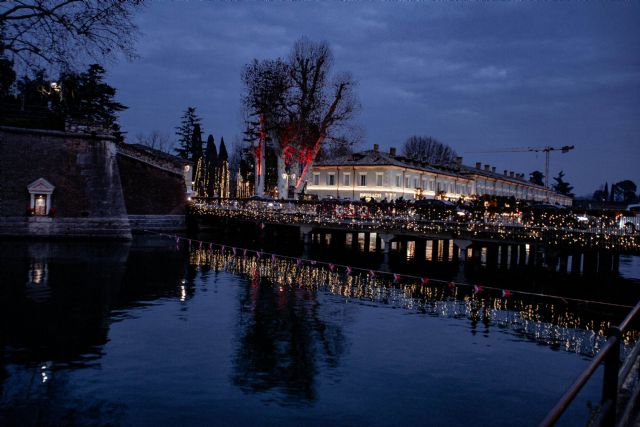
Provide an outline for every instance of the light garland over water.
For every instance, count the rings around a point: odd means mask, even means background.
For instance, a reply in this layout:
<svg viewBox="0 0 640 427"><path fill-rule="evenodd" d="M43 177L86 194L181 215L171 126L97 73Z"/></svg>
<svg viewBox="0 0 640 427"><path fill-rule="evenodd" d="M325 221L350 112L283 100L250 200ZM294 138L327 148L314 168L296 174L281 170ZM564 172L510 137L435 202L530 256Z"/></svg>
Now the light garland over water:
<svg viewBox="0 0 640 427"><path fill-rule="evenodd" d="M250 201L245 200L219 199L212 202L191 204L188 211L190 215L205 219L233 219L275 224L304 225L333 228L337 227L355 231L383 231L389 233L406 233L424 236L440 236L448 238L487 240L504 243L543 243L550 246L571 249L592 249L636 253L640 253L640 235L614 226L614 219L606 216L593 220L579 229L574 215L560 212L541 211L525 215L517 212L499 214L480 209L458 217L456 211L444 209L423 209L404 206L396 207L392 205L338 204ZM351 206L346 213L345 208Z"/></svg>
<svg viewBox="0 0 640 427"><path fill-rule="evenodd" d="M409 310L422 314L458 319L468 319L475 333L488 333L490 328L508 329L521 336L541 344L591 357L597 353L606 340L606 332L611 325L608 321L585 320L580 315L569 310L569 302L585 305L600 305L628 311L630 306L539 294L401 274L384 272L280 255L158 233L153 233L174 239L179 250L183 245L189 248L190 263L199 266L207 265L216 271L224 271L257 280L266 280L278 288L279 293L303 288L315 292L324 292L344 298L345 302L352 300L368 301L385 306ZM640 336L639 331L629 330L623 336L625 355Z"/></svg>

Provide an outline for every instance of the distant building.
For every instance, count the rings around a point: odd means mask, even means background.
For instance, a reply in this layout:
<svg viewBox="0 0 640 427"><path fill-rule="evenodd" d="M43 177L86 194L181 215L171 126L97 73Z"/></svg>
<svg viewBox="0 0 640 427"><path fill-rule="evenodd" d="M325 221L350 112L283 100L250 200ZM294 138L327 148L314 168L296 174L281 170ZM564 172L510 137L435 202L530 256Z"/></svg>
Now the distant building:
<svg viewBox="0 0 640 427"><path fill-rule="evenodd" d="M320 198L332 197L354 200L367 199L384 200L434 198L454 200L474 198L485 195L511 197L518 199L565 205L571 205L572 199L547 188L532 183L526 180L524 174L517 174L505 170L503 174L496 173L495 169L486 164L483 169L478 162L475 167L462 165L462 158L458 158L455 164L449 167L436 166L396 155L395 148L391 148L389 153L380 152L376 143L374 149L352 154L316 164L307 178L307 193L316 195Z"/></svg>

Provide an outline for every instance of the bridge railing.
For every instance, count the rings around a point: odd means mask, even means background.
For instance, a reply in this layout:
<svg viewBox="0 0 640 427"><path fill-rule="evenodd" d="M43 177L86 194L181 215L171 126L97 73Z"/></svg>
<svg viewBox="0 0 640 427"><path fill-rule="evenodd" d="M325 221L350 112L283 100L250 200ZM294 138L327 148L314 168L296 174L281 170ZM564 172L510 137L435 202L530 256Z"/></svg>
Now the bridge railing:
<svg viewBox="0 0 640 427"><path fill-rule="evenodd" d="M637 343L634 349L627 357L623 364L620 358L620 350L622 342L622 334L628 330L632 322L638 319L640 312L640 303L639 301L620 325L609 329L607 341L596 356L565 393L538 426L547 427L555 425L583 387L588 382L599 367L604 363L604 372L601 403L594 425L598 425L610 427L627 425L636 408L636 404L640 393L640 384L638 384L638 368L637 364L640 353L640 348ZM624 405L619 405L619 398L621 394L621 385L626 382L631 374L637 377L629 383L636 385L628 391L628 396Z"/></svg>

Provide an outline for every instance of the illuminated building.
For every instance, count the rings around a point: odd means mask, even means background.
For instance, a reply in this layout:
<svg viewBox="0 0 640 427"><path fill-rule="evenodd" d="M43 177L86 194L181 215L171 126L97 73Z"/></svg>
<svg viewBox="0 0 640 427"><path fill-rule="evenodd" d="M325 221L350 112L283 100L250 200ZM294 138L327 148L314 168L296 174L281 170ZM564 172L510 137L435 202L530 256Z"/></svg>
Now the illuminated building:
<svg viewBox="0 0 640 427"><path fill-rule="evenodd" d="M307 178L307 192L316 195L320 198L341 198L353 200L367 199L382 200L433 198L449 200L456 200L487 195L511 197L521 200L527 200L566 205L571 205L572 199L542 186L537 185L525 180L524 175L506 171L502 174L496 173L495 169L486 164L483 170L478 162L475 167L463 165L462 158L458 158L452 165L444 167L410 159L397 155L394 147L388 153L379 151L376 143L373 149L344 156L328 161L316 163Z"/></svg>

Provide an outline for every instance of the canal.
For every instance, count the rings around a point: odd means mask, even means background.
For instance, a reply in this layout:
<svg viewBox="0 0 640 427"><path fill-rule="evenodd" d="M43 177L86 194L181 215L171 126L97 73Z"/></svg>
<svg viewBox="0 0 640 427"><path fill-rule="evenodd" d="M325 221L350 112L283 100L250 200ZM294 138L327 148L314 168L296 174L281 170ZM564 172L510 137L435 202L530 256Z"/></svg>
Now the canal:
<svg viewBox="0 0 640 427"><path fill-rule="evenodd" d="M622 256L616 277L572 277L544 272L494 270L483 266L466 268L448 262L419 263L397 253L390 267L403 277L359 272L358 265L373 270L378 260L357 244L345 251L328 251L323 242L315 241L305 258L296 242L250 240L242 236L201 235L191 240L142 235L129 243L0 242L0 425L470 425L536 425L600 348L607 323L619 321L639 297L640 269L638 258ZM599 398L600 382L591 382L564 418L562 425L584 425ZM429 284L417 283L410 275L431 276ZM223 242L224 246L200 244L198 240ZM637 339L637 332L627 335L629 345ZM506 295L492 288L515 290ZM344 266L354 266L350 274Z"/></svg>

